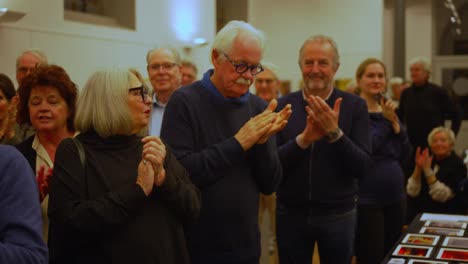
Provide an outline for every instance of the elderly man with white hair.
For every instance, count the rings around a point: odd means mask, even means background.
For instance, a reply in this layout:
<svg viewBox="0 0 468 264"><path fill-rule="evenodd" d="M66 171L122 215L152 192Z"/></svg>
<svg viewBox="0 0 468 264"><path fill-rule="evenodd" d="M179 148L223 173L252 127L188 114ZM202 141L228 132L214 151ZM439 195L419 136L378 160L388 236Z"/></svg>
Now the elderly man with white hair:
<svg viewBox="0 0 468 264"><path fill-rule="evenodd" d="M230 21L215 37L211 53L211 59L214 69L208 70L199 81L182 87L174 92L166 107L161 130L161 138L171 146L177 158L189 173L192 181L201 191L203 204L201 209L200 218L195 225L188 227L187 234L187 243L191 256L192 264L205 263L234 263L252 264L260 262L260 240L258 222L258 213L259 193L270 194L275 191L282 178L282 169L275 142L274 134L284 128L291 113L290 106L286 106L282 111L274 113L278 101L273 100L268 104L248 91L257 74L263 71L263 67L260 63L263 55L264 45L263 34L249 24L241 21Z"/></svg>
<svg viewBox="0 0 468 264"><path fill-rule="evenodd" d="M428 147L426 139L429 133L433 128L444 125L446 119L451 120L451 128L456 135L461 125L461 115L453 100L449 96L447 90L429 81L431 70L431 66L428 60L422 57L418 57L410 60L410 68L412 84L408 89L404 90L401 96L398 114L401 121L406 125L410 141L414 147Z"/></svg>

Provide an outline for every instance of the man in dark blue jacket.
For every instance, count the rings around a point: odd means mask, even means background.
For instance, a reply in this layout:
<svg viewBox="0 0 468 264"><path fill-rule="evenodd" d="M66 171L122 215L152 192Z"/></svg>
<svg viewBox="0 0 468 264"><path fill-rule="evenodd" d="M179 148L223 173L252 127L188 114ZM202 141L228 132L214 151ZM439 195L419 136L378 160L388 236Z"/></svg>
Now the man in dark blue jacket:
<svg viewBox="0 0 468 264"><path fill-rule="evenodd" d="M313 36L305 41L299 52L299 62L304 84L304 89L281 98L278 108L291 103L293 112L285 129L278 133L279 156L283 167L283 179L277 194L277 237L280 263L310 263L315 243L317 241L321 263L350 263L353 253L356 211L357 178L364 174L365 168L370 161L371 143L369 135L367 105L361 98L341 91L333 87L333 78L339 66L339 54L335 43L331 38L324 36Z"/></svg>
<svg viewBox="0 0 468 264"><path fill-rule="evenodd" d="M0 145L0 235L1 239L0 246L0 263L32 264L33 263L48 263L48 253L46 245L42 238L42 221L39 200L39 196L34 174L25 158L12 146L8 146Z"/></svg>
<svg viewBox="0 0 468 264"><path fill-rule="evenodd" d="M201 80L181 88L173 93L165 110L161 132L162 139L171 146L176 156L189 173L192 181L200 189L202 196L202 205L200 217L196 224L188 228L187 243L193 264L203 263L258 264L260 256L260 240L258 222L258 213L259 193L270 194L275 191L281 179L282 171L274 138L270 138L284 127L290 114L290 106L285 107L280 113L274 113L277 103L274 99L267 107L267 103L258 97L249 93L249 87L252 83L255 75L264 70L260 63L263 53L263 35L249 24L239 21L230 21L217 35L214 41L211 56L214 69L206 72Z"/></svg>

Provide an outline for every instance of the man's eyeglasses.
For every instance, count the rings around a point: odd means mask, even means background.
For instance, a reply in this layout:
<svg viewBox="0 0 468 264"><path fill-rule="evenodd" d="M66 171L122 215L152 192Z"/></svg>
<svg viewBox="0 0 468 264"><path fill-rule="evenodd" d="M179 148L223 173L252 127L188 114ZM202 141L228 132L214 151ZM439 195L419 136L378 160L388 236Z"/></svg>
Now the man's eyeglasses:
<svg viewBox="0 0 468 264"><path fill-rule="evenodd" d="M149 65L149 68L154 71L156 71L160 69L162 69L166 71L172 70L174 66L179 65L176 63L164 63L162 64L153 64Z"/></svg>
<svg viewBox="0 0 468 264"><path fill-rule="evenodd" d="M132 88L128 88L129 92L132 96L136 96L141 97L142 100L145 104L146 102L146 97L150 95L149 94L148 88L147 88L142 85L143 86Z"/></svg>
<svg viewBox="0 0 468 264"><path fill-rule="evenodd" d="M237 73L242 74L248 71L246 70L249 70L252 75L256 75L260 73L265 70L261 64L255 65L249 65L246 63L237 63L233 62L227 54L223 52L223 54L230 63L234 66Z"/></svg>

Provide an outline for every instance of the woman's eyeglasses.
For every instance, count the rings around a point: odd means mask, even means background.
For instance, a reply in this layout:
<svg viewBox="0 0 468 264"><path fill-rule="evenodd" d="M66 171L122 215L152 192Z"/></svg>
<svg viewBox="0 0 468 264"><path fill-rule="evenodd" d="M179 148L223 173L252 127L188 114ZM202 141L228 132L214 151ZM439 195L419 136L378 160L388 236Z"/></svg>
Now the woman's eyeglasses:
<svg viewBox="0 0 468 264"><path fill-rule="evenodd" d="M138 96L141 97L142 101L145 103L146 103L146 97L150 95L149 94L148 88L142 85L143 86L133 88L129 88L128 90L130 94L134 96Z"/></svg>

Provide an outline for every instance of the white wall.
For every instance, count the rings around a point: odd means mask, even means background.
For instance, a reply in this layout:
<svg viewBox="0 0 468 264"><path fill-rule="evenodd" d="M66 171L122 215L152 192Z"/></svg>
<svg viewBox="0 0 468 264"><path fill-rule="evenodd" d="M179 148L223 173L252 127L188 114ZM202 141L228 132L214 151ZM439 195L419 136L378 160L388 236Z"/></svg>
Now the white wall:
<svg viewBox="0 0 468 264"><path fill-rule="evenodd" d="M428 0L407 0L406 4L405 39L406 52L405 57L405 75L408 79L409 74L408 61L417 56L423 56L428 58L432 58L433 40L432 41L433 36L432 25L433 21L432 14L432 1ZM388 70L388 75L393 77L393 48L394 20L393 16L394 12L393 4L393 0L385 0L384 17L384 43L383 48L384 54L383 58Z"/></svg>
<svg viewBox="0 0 468 264"><path fill-rule="evenodd" d="M368 57L382 58L383 52L383 1L369 0L355 0L351 1L335 0L320 1L300 0L290 0L286 2L278 0L251 0L249 6L249 20L252 24L265 32L267 36L267 48L264 59L279 65L281 80L292 80L292 89L296 91L301 75L297 62L298 58L298 51L305 39L313 35L322 34L331 36L337 43L341 57L341 65L335 78L352 78L358 64L364 59Z"/></svg>
<svg viewBox="0 0 468 264"><path fill-rule="evenodd" d="M64 20L63 7L63 0L42 0L38 1L22 0L0 0L0 7L7 7L16 11L25 12L26 16L17 22L0 24L0 71L15 79L15 60L19 53L26 48L39 48L47 54L50 62L63 66L67 70L73 81L82 87L90 73L99 68L112 66L137 67L146 77L146 53L150 48L160 45L172 45L179 48L184 56L182 47L187 45L190 38L201 37L206 38L211 44L215 33L215 7L214 0L174 0L168 1L136 0L136 30L114 28L99 26ZM209 46L193 48L188 57L195 61L202 72L209 68L211 64L208 59Z"/></svg>

